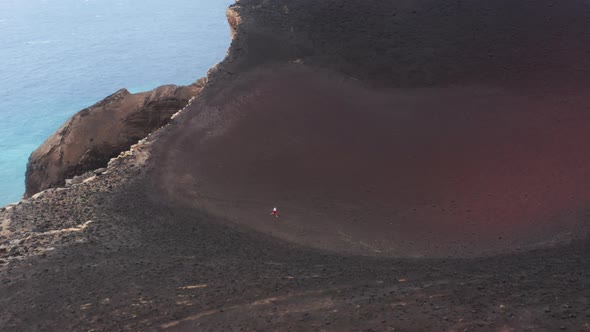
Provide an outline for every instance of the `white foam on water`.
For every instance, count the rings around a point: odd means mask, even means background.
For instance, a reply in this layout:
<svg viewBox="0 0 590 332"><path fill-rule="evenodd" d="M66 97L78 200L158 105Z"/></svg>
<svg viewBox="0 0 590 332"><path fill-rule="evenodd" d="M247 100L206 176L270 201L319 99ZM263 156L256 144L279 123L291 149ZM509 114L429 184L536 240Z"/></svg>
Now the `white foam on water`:
<svg viewBox="0 0 590 332"><path fill-rule="evenodd" d="M48 44L54 42L51 40L42 40L40 41L29 41L25 43L33 45L36 44Z"/></svg>

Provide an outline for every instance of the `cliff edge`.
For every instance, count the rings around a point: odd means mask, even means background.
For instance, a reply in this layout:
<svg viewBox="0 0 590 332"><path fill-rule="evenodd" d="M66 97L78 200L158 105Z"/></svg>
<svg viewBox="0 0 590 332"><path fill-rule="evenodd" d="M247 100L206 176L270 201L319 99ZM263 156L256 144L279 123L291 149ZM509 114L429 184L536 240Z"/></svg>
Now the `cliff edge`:
<svg viewBox="0 0 590 332"><path fill-rule="evenodd" d="M172 115L187 105L202 89L204 80L188 86L165 85L148 92L132 94L124 88L118 91L92 106L82 110L73 116L29 156L25 178L26 186L25 198L47 189L64 185L66 180L89 171L105 167L110 159L129 149L131 145L142 139L152 132L168 123Z"/></svg>

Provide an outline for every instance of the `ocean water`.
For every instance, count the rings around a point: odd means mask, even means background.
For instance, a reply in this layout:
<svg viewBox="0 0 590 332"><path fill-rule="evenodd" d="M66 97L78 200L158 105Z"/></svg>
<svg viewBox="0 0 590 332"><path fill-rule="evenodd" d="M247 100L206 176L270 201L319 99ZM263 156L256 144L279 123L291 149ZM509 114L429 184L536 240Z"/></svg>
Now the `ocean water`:
<svg viewBox="0 0 590 332"><path fill-rule="evenodd" d="M203 76L210 67L222 60L230 43L230 34L224 11L234 0L0 0L0 206L19 200L24 191L24 175L28 156L69 117L79 110L91 105L124 86L132 92L149 90L163 84L189 84Z"/></svg>

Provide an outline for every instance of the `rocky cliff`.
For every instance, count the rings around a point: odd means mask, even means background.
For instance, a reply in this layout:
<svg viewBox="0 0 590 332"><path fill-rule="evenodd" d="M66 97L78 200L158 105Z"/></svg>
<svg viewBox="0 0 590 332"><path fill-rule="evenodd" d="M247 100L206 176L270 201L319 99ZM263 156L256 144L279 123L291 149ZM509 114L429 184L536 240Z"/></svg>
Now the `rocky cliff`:
<svg viewBox="0 0 590 332"><path fill-rule="evenodd" d="M104 167L110 159L117 156L120 152L128 150L130 146L150 133L168 123L172 115L187 105L202 89L205 80L201 80L192 85L186 86L165 85L148 92L132 94L125 89L120 90L92 106L82 110L73 116L38 148L30 156L26 173L26 198L46 189L64 185L66 180L89 171Z"/></svg>

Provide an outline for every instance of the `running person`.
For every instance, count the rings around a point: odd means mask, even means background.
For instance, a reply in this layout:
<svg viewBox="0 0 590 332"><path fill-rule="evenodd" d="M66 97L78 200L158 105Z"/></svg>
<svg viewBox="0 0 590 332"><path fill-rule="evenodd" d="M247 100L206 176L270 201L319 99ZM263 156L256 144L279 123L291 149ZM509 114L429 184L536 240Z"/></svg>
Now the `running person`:
<svg viewBox="0 0 590 332"><path fill-rule="evenodd" d="M278 218L278 212L276 207L275 206L270 214L276 216L274 217Z"/></svg>

